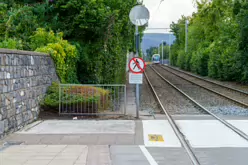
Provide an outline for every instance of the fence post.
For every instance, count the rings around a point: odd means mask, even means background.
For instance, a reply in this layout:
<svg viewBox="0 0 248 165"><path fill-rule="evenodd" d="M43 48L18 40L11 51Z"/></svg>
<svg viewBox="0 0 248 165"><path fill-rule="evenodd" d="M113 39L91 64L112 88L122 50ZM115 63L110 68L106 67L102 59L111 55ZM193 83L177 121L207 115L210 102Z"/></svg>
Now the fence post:
<svg viewBox="0 0 248 165"><path fill-rule="evenodd" d="M61 86L59 82L59 116L61 113Z"/></svg>
<svg viewBox="0 0 248 165"><path fill-rule="evenodd" d="M126 86L125 84L124 89L124 115L126 115L126 109L127 99Z"/></svg>

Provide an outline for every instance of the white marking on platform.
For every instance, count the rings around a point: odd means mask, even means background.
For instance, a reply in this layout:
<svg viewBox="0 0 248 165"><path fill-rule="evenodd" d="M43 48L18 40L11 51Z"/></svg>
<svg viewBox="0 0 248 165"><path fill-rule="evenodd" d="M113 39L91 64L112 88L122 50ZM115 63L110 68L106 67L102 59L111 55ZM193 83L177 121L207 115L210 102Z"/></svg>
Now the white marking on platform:
<svg viewBox="0 0 248 165"><path fill-rule="evenodd" d="M148 151L145 147L146 146L139 146L141 150L147 159L150 164L151 165L159 165L157 163Z"/></svg>
<svg viewBox="0 0 248 165"><path fill-rule="evenodd" d="M18 132L18 133L27 134L90 134L94 133L99 134L119 134L134 134L135 132L135 122L131 120L108 120L102 121L82 120L47 120L28 130L23 130Z"/></svg>
<svg viewBox="0 0 248 165"><path fill-rule="evenodd" d="M181 147L181 144L178 139L167 120L143 120L143 129L144 143L146 147ZM164 142L149 141L149 137L147 136L150 134L155 134L162 135L164 140Z"/></svg>
<svg viewBox="0 0 248 165"><path fill-rule="evenodd" d="M248 135L248 120L228 120L226 121L233 125L237 128L244 132L244 133Z"/></svg>
<svg viewBox="0 0 248 165"><path fill-rule="evenodd" d="M248 142L241 137L223 124L216 120L176 120L176 122L179 127L181 131L186 137L190 143L192 147L199 148L203 148L224 147L248 147ZM242 128L244 132L248 131L247 121L242 123L238 121L231 121L237 125L237 126Z"/></svg>

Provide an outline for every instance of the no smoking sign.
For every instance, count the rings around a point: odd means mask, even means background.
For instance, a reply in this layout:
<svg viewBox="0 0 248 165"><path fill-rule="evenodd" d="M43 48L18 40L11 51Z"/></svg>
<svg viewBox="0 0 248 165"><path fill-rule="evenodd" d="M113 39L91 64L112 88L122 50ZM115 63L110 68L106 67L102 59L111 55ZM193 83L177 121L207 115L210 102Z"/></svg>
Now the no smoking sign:
<svg viewBox="0 0 248 165"><path fill-rule="evenodd" d="M136 74L140 74L143 73L146 67L145 61L141 58L139 58L135 57L137 58L132 58L129 63L129 69L132 73Z"/></svg>

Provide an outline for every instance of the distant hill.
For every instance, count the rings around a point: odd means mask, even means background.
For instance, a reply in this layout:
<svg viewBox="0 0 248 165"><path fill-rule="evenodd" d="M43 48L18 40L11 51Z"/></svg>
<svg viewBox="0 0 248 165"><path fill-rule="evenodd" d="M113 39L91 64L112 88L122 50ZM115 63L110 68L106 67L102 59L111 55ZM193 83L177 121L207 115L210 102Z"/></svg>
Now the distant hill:
<svg viewBox="0 0 248 165"><path fill-rule="evenodd" d="M146 50L153 46L158 47L159 44L163 42L162 41L163 39L166 43L171 45L174 41L176 39L174 35L173 34L159 33L144 33L144 34L141 45L142 50L146 55ZM169 35L171 35L170 38L171 36L170 41L169 43L169 41Z"/></svg>

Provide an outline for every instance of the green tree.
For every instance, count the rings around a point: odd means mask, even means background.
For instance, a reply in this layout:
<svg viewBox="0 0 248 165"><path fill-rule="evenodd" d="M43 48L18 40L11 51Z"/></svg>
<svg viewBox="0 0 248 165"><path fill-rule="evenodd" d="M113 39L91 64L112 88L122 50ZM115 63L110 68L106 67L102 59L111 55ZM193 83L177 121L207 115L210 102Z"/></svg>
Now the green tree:
<svg viewBox="0 0 248 165"><path fill-rule="evenodd" d="M189 18L183 17L176 23L171 23L171 28L176 38L176 40L172 47L171 64L204 76L208 76L222 80L229 80L234 81L247 82L248 78L247 61L248 28L247 29L248 1L217 0L207 1L209 0L196 1L198 11ZM184 24L186 19L190 21L188 32L188 50L186 54L184 50L185 44L185 29Z"/></svg>
<svg viewBox="0 0 248 165"><path fill-rule="evenodd" d="M76 62L77 78L82 83L123 83L125 80L125 74L126 54L129 49L134 50L134 27L129 20L129 14L130 10L136 3L136 1L110 0L106 1L102 0L56 0L52 1L18 0L19 1L8 0L4 6L1 3L0 12L3 13L1 21L0 33L1 41L6 40L10 38L16 41L21 41L24 50L36 50L36 48L44 47L38 50L51 49L55 49L52 45L48 46L49 42L56 44L48 38L51 35L36 38L35 43L30 36L33 36L38 28L43 28L45 33L51 30L56 34L61 32L64 34L63 39L68 41L76 47L79 58ZM139 28L141 36L144 29L144 27Z"/></svg>

